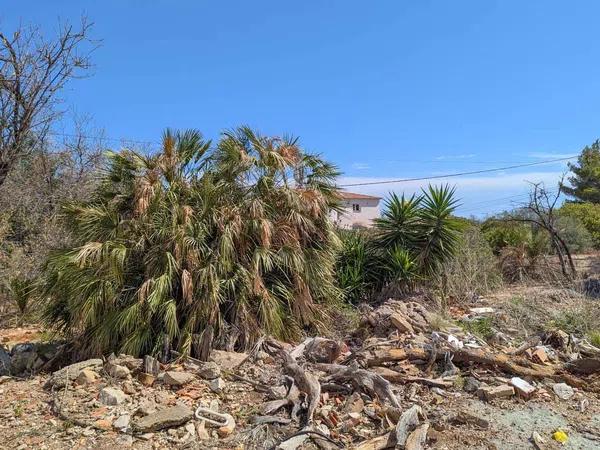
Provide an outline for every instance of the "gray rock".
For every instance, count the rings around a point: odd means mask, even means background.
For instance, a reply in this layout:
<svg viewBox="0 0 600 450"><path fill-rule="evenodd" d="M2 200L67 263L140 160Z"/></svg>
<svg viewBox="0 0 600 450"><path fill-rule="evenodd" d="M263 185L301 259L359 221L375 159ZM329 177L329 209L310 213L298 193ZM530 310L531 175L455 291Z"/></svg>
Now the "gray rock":
<svg viewBox="0 0 600 450"><path fill-rule="evenodd" d="M156 412L139 419L132 424L135 431L143 433L157 431L168 428L180 426L186 423L193 418L193 410L184 405L177 405Z"/></svg>
<svg viewBox="0 0 600 450"><path fill-rule="evenodd" d="M249 356L245 353L231 352L219 350L212 350L209 359L213 361L219 365L221 369L232 370L240 366Z"/></svg>
<svg viewBox="0 0 600 450"><path fill-rule="evenodd" d="M31 352L35 351L35 347L33 343L18 343L13 346L11 350L11 354L14 355L18 353Z"/></svg>
<svg viewBox="0 0 600 450"><path fill-rule="evenodd" d="M476 392L481 386L481 384L476 378L469 376L464 379L464 383L463 390L467 392L472 393Z"/></svg>
<svg viewBox="0 0 600 450"><path fill-rule="evenodd" d="M45 388L49 388L53 387L58 388L62 388L75 379L83 369L101 367L103 362L101 359L89 359L91 360L82 361L65 367L53 373L51 377L46 382L44 386Z"/></svg>
<svg viewBox="0 0 600 450"><path fill-rule="evenodd" d="M194 376L192 374L185 372L178 372L170 371L165 373L163 380L165 384L173 386L181 386L186 384L193 380Z"/></svg>
<svg viewBox="0 0 600 450"><path fill-rule="evenodd" d="M121 435L117 440L117 446L120 448L129 448L133 446L134 440L133 436L127 435Z"/></svg>
<svg viewBox="0 0 600 450"><path fill-rule="evenodd" d="M107 362L104 366L105 371L112 377L119 379L124 379L129 378L130 374L130 370L126 367L117 364L112 362Z"/></svg>
<svg viewBox="0 0 600 450"><path fill-rule="evenodd" d="M99 396L99 400L102 404L113 406L121 404L126 398L126 396L121 390L109 387L105 387L100 391Z"/></svg>
<svg viewBox="0 0 600 450"><path fill-rule="evenodd" d="M125 366L131 371L136 372L142 370L143 360L139 358L136 358L132 356L124 354L120 354L119 356L115 358L112 362L121 366Z"/></svg>
<svg viewBox="0 0 600 450"><path fill-rule="evenodd" d="M565 383L557 383L553 385L553 390L556 395L561 399L563 400L567 400L571 398L575 393L572 387Z"/></svg>
<svg viewBox="0 0 600 450"><path fill-rule="evenodd" d="M204 379L211 380L217 378L221 375L221 370L218 364L212 361L204 363L199 367L197 372L200 377Z"/></svg>
<svg viewBox="0 0 600 450"><path fill-rule="evenodd" d="M156 403L152 400L146 399L142 399L139 404L135 414L137 415L144 416L151 414L155 412L156 412Z"/></svg>
<svg viewBox="0 0 600 450"><path fill-rule="evenodd" d="M117 418L113 423L113 428L114 428L118 430L125 430L129 427L130 421L131 418L129 414L125 414Z"/></svg>
<svg viewBox="0 0 600 450"><path fill-rule="evenodd" d="M24 374L22 373L30 372L36 368L36 361L38 360L38 356L36 352L30 351L20 351L12 354L11 359L11 373L14 375Z"/></svg>
<svg viewBox="0 0 600 450"><path fill-rule="evenodd" d="M40 357L47 361L53 358L58 352L61 348L61 344L54 342L46 342L44 343L38 343L36 346L36 351Z"/></svg>
<svg viewBox="0 0 600 450"><path fill-rule="evenodd" d="M11 366L11 358L9 354L4 348L0 346L0 376L8 375L10 374Z"/></svg>
<svg viewBox="0 0 600 450"><path fill-rule="evenodd" d="M219 393L224 389L225 385L225 381L221 378L217 378L209 381L209 387L212 392Z"/></svg>

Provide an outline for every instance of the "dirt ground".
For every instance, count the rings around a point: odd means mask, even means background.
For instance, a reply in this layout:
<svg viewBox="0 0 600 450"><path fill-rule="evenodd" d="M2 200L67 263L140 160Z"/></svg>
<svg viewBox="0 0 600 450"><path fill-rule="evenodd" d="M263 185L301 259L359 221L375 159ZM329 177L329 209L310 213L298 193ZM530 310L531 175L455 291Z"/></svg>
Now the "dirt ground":
<svg viewBox="0 0 600 450"><path fill-rule="evenodd" d="M129 400L122 406L106 406L97 400L103 386L124 387L124 381L104 377L88 385L76 385L55 391L43 387L50 374L41 374L28 378L0 377L0 449L109 449L120 448L271 449L299 428L293 424L253 424L252 419L268 399L265 393L255 388L252 383L275 386L282 382L280 362L264 355L245 364L242 369L224 373L224 387L216 392L205 380L197 379L178 389L158 384L148 388L130 378ZM575 389L572 398L560 399L553 391L554 379L534 380L536 392L528 401L516 396L486 400L464 390L462 383L471 376L490 384L500 385L510 383L510 376L495 367L462 366L452 386L445 389L434 389L421 383L393 384L392 389L404 411L415 403L425 410L430 427L423 448L456 450L465 449L600 449L600 397L598 393L598 374L591 375L593 390ZM600 322L599 300L581 294L577 287L542 284L510 285L491 295L477 299L470 305L452 306L448 319L457 321L466 309L489 307L494 311L483 332L490 333L489 339L506 336L515 343L554 327L590 330ZM198 404L217 404L219 411L230 413L236 420L236 431L227 437L219 436L211 430L203 437L198 429L180 427L153 433L136 434L119 432L112 424L122 415L130 413L149 399L159 407L183 403L194 409ZM328 425L333 439L343 448L352 448L385 432L385 422L380 418L382 405L375 399L363 395L365 406L358 415L341 415L349 400L348 395L333 392L321 397L316 421ZM46 339L45 333L37 327L0 329L0 343L8 347L18 343ZM593 275L597 275L597 257L578 257L578 265ZM558 430L565 432L569 439L562 445L551 436ZM70 412L66 415L59 414L55 406L58 402ZM536 445L531 440L535 432L546 442ZM310 441L303 446L285 448L318 448ZM332 425L330 413L341 421ZM180 366L172 366L169 370L181 370Z"/></svg>

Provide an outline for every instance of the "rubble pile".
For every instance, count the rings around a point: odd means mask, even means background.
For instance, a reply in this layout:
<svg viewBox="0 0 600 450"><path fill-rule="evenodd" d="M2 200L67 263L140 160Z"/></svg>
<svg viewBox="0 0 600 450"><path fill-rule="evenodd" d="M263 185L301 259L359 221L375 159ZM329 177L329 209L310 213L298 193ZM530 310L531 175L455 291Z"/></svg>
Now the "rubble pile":
<svg viewBox="0 0 600 450"><path fill-rule="evenodd" d="M195 448L267 448L289 450L304 448L352 448L366 450L397 448L415 450L433 447L442 432L463 427L486 431L491 426L488 420L463 408L459 402L471 399L488 403L544 401L571 402L582 412L589 406L588 397L598 390L598 369L600 351L587 342L557 331L518 344L509 338L493 340L493 345L459 327L434 328L435 317L420 303L391 300L365 315L358 328L342 341L318 337L310 338L295 346L265 337L249 354L213 350L207 362L173 353L171 360L162 363L150 356L140 359L125 355L112 355L105 359L90 359L64 367L47 376L43 386L50 396L53 414L85 436L98 437L111 432L124 447L152 442L151 448L174 447ZM568 435L565 430L537 431L531 438L531 445L549 449L544 442ZM490 308L475 308L465 320L495 312Z"/></svg>

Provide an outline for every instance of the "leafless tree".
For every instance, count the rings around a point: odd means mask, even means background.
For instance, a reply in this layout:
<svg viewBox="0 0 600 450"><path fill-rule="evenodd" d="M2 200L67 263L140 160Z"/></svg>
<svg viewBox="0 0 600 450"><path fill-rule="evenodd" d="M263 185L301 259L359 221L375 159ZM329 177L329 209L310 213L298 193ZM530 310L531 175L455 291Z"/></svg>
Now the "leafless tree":
<svg viewBox="0 0 600 450"><path fill-rule="evenodd" d="M576 270L569 247L559 232L557 221L556 207L562 194L563 177L559 182L557 191L551 191L547 190L543 183L531 183L532 187L529 196L529 202L521 208L519 217L510 216L509 220L531 223L547 232L549 237L550 243L558 258L563 275L567 278L572 279L576 277Z"/></svg>
<svg viewBox="0 0 600 450"><path fill-rule="evenodd" d="M85 76L91 67L90 54L98 46L89 36L92 25L86 18L82 18L78 28L71 25L60 25L57 36L51 39L45 39L40 29L33 26L26 27L21 26L11 35L0 30L0 187L4 182L11 168L21 156L32 150L35 145L43 140L52 124L62 113L58 106L61 101L59 94L68 81Z"/></svg>

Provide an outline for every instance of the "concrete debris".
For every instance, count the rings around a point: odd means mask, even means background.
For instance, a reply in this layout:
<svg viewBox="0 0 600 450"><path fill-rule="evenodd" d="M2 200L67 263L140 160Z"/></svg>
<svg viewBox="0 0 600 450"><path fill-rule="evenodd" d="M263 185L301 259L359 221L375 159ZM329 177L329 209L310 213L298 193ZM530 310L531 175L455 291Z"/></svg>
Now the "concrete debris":
<svg viewBox="0 0 600 450"><path fill-rule="evenodd" d="M135 431L144 433L151 432L155 432L163 429L180 426L186 423L193 418L194 414L192 410L188 407L182 404L163 409L141 418L133 422L133 428Z"/></svg>
<svg viewBox="0 0 600 450"><path fill-rule="evenodd" d="M555 383L552 387L554 392L557 396L558 397L563 400L568 400L573 397L575 393L573 388L567 384L565 383Z"/></svg>
<svg viewBox="0 0 600 450"><path fill-rule="evenodd" d="M414 405L402 414L395 428L395 433L396 445L400 448L404 448L404 447L409 436L416 427L420 424L420 419L424 416L421 407L417 405Z"/></svg>
<svg viewBox="0 0 600 450"><path fill-rule="evenodd" d="M153 385L156 379L157 378L153 375L148 373L142 372L141 371L138 375L138 381L143 385L149 387Z"/></svg>
<svg viewBox="0 0 600 450"><path fill-rule="evenodd" d="M126 381L121 384L121 387L124 393L128 395L134 395L137 391L133 382L131 381Z"/></svg>
<svg viewBox="0 0 600 450"><path fill-rule="evenodd" d="M409 435L404 446L405 450L423 450L427 439L427 435L429 428L429 423L424 423L424 424L417 426L413 432Z"/></svg>
<svg viewBox="0 0 600 450"><path fill-rule="evenodd" d="M471 314L482 315L491 314L495 313L495 309L490 307L476 307L474 308L470 308L469 310Z"/></svg>
<svg viewBox="0 0 600 450"><path fill-rule="evenodd" d="M212 392L218 393L222 392L225 386L225 382L222 378L218 377L220 378L216 378L209 381L209 387Z"/></svg>
<svg viewBox="0 0 600 450"><path fill-rule="evenodd" d="M190 382L194 379L194 375L190 373L182 372L169 371L164 374L163 382L168 385L173 386L182 386Z"/></svg>
<svg viewBox="0 0 600 450"><path fill-rule="evenodd" d="M517 377L513 377L511 380L511 384L515 389L519 396L525 399L530 399L533 394L536 390L536 388L526 381L521 378Z"/></svg>
<svg viewBox="0 0 600 450"><path fill-rule="evenodd" d="M217 363L213 361L203 363L198 367L197 372L200 377L204 379L211 380L217 378L221 376L221 368Z"/></svg>
<svg viewBox="0 0 600 450"><path fill-rule="evenodd" d="M124 414L117 418L112 424L113 428L123 431L127 430L129 428L131 417L129 414Z"/></svg>
<svg viewBox="0 0 600 450"><path fill-rule="evenodd" d="M478 395L488 401L495 399L511 397L516 393L513 387L509 385L501 385L499 386L491 387L487 386L481 387L478 391Z"/></svg>
<svg viewBox="0 0 600 450"><path fill-rule="evenodd" d="M114 378L121 379L126 379L130 377L130 370L125 366L120 365L113 362L108 362L104 365L104 369L108 374L108 375Z"/></svg>
<svg viewBox="0 0 600 450"><path fill-rule="evenodd" d="M83 369L90 368L98 368L102 366L103 361L100 359L91 359L83 361L65 367L53 373L44 386L46 388L63 388L72 381L76 379L79 374Z"/></svg>
<svg viewBox="0 0 600 450"><path fill-rule="evenodd" d="M99 400L102 404L112 406L118 405L124 402L127 396L120 390L115 388L109 387L105 387L100 390L99 395Z"/></svg>
<svg viewBox="0 0 600 450"><path fill-rule="evenodd" d="M442 327L432 322L432 315L419 303L392 301L365 312L360 328L343 341L314 336L295 346L266 337L247 354L213 349L207 362L165 350L171 359L137 358L126 355L84 361L65 367L48 377L45 394L51 407L50 419L43 405L21 405L16 395L8 407L0 408L0 430L4 420L10 427L37 413L36 420L64 438L64 447L100 447L110 435L112 446L150 448L272 448L287 449L314 448L353 448L365 450L396 448L419 450L427 448L470 448L496 432L496 422L520 420L493 414L533 398L561 405L556 399L575 399L561 406L579 414L598 411L596 396L580 394L591 384L575 375L573 363L586 360L578 354L577 341L562 342L564 335L551 335L558 344L570 349L568 354L548 341L548 337L529 337L524 344L480 338L458 327ZM0 362L21 358L25 367L46 359L39 347L24 345L10 353L0 348ZM541 435L529 429L520 446L525 447L528 439L538 448L553 448L541 438L550 439L553 429L540 430ZM0 400L15 389L15 380L5 376L0 383ZM18 381L34 390L39 378ZM493 314L486 308L471 308L471 314ZM572 444L579 445L572 428L567 426ZM465 307L455 314L465 318ZM74 439L83 437L89 440L82 444ZM460 440L445 440L460 433ZM586 355L594 352L585 344ZM542 402L530 401L531 408ZM42 447L28 442L29 448ZM512 448L521 448L512 441Z"/></svg>
<svg viewBox="0 0 600 450"><path fill-rule="evenodd" d="M546 440L536 431L535 430L532 434L531 440L537 450L545 450L549 448L546 443Z"/></svg>
<svg viewBox="0 0 600 450"><path fill-rule="evenodd" d="M464 382L463 390L466 392L470 393L474 393L479 390L481 384L482 383L475 378L471 376L467 376L469 377L465 377Z"/></svg>
<svg viewBox="0 0 600 450"><path fill-rule="evenodd" d="M473 425L482 429L486 429L489 428L489 422L480 416L464 410L460 410L453 419L453 423L464 424L468 424Z"/></svg>

